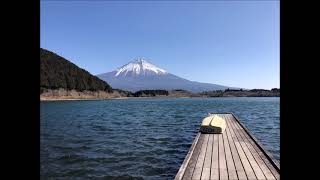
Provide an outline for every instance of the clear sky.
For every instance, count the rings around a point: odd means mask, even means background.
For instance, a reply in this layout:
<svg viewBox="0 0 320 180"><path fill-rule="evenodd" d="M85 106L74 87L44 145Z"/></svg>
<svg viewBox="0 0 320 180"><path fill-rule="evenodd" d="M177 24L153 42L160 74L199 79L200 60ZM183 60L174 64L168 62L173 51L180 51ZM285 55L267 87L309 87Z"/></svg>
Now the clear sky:
<svg viewBox="0 0 320 180"><path fill-rule="evenodd" d="M127 63L137 57L146 57L154 64L166 70L171 73L190 80L251 89L256 88L270 89L275 87L279 88L280 75L279 16L279 1L204 1L200 2L190 1L168 1L164 2L156 1L92 1L41 1L41 47L57 53L94 75L111 71Z"/></svg>

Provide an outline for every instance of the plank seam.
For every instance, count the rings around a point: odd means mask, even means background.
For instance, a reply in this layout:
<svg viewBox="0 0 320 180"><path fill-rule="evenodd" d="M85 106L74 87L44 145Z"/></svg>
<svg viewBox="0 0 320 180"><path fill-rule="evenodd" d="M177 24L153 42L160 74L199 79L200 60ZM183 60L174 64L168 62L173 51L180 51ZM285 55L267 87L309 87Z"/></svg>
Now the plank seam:
<svg viewBox="0 0 320 180"><path fill-rule="evenodd" d="M248 179L248 176L246 171L245 171L243 163L240 157L240 155L237 148L236 147L234 140L231 133L231 131L228 127L227 131L228 129L228 134L230 134L230 139L231 137L232 142L235 147L236 152L235 152L238 156L241 164L242 166L242 168L247 179ZM238 176L239 179L239 177L238 173L236 170L236 172ZM231 128L230 125L229 127Z"/></svg>
<svg viewBox="0 0 320 180"><path fill-rule="evenodd" d="M225 164L227 171L228 179L230 179L229 174L227 162L227 160L225 148L224 137L223 139L224 135L223 133L222 136L223 146L225 158Z"/></svg>
<svg viewBox="0 0 320 180"><path fill-rule="evenodd" d="M183 177L186 169L189 164L191 158L195 148L200 138L200 133L198 133L195 138L195 140L187 154L185 158L186 161L184 161L183 160L182 165L179 169L177 173L177 177L176 175L175 180L181 180ZM184 163L185 165L183 168Z"/></svg>
<svg viewBox="0 0 320 180"><path fill-rule="evenodd" d="M262 169L260 165L257 160L259 156L260 159L271 173L275 179L276 179L274 174L273 174L271 170L266 164L260 156L256 149L255 150L254 145L252 145L252 142L248 140L246 141L245 142L245 143L247 147L251 153L253 157L257 163L259 167L262 171L266 178L267 178L266 174L265 173ZM241 131L240 133L239 131L239 135L242 136L242 137L247 139L248 138L245 134L245 133ZM253 156L253 151L256 152L256 153L258 157ZM236 123L235 126L240 127L239 123ZM252 146L252 149L249 148L249 144L250 145Z"/></svg>
<svg viewBox="0 0 320 180"><path fill-rule="evenodd" d="M253 142L249 141L250 142L246 142L246 144L250 144L252 146L253 150L254 151L256 152L258 156L263 162L267 168L271 173L275 179L277 179L276 176L276 175L269 166L265 159L261 156L257 149L256 148L258 147L254 147L257 145ZM241 132L242 136L246 138L250 138L245 132ZM239 123L237 123L237 126L240 127ZM251 153L253 152L249 149L249 150ZM262 172L265 174L265 173L263 170ZM259 150L261 151L260 148ZM255 156L254 158L256 159Z"/></svg>
<svg viewBox="0 0 320 180"><path fill-rule="evenodd" d="M205 157L203 161L201 173L200 179L202 179L202 175L205 161L206 155L208 149L209 135L210 134L207 134L208 138L207 137L207 142L206 149L204 157Z"/></svg>
<svg viewBox="0 0 320 180"><path fill-rule="evenodd" d="M202 135L201 137L201 133L199 133L199 139L196 145L195 144L195 148L198 144L199 142L200 149L204 140L202 139L204 139ZM196 155L195 165L192 169L192 173L191 173L190 177L192 177L194 171L198 158L200 154L200 153L199 151ZM185 170L182 177L183 180L185 176ZM190 158L191 160L192 156L191 154ZM193 150L192 154L194 153L194 152ZM188 165L190 162L189 160ZM187 169L187 166L186 167Z"/></svg>
<svg viewBox="0 0 320 180"><path fill-rule="evenodd" d="M219 138L220 137L216 136L218 138L217 142L218 140L218 149L217 147L218 153L218 174L219 180L220 180L220 160L219 156L220 158L220 153L219 142Z"/></svg>
<svg viewBox="0 0 320 180"><path fill-rule="evenodd" d="M280 168L279 164L275 158L274 158L272 154L271 154L266 150L265 149L262 144L259 143L259 142L250 132L244 125L240 123L239 119L231 112L230 114L231 114L249 136L254 142L258 147L271 163L275 168L277 172L278 171L280 174Z"/></svg>
<svg viewBox="0 0 320 180"><path fill-rule="evenodd" d="M194 167L193 166L193 171L191 175L191 179L192 178L197 164L198 162L201 151L202 145L203 147L204 142L205 138L204 140L205 137L204 137L201 143L200 149L198 155L197 156L197 160Z"/></svg>
<svg viewBox="0 0 320 180"><path fill-rule="evenodd" d="M222 180L221 173L221 169L224 164L220 164L221 158L225 158L225 170L227 174L226 178L230 179L230 172L234 167L236 176L232 176L239 178L241 177L249 179L249 175L253 175L256 179L260 173L262 177L266 178L268 177L278 179L280 174L280 166L270 153L264 149L262 145L257 140L247 129L232 112L227 113L212 113L223 117L227 122L226 134L212 135L212 150L217 143L218 148L216 148L217 162L216 167L218 168L217 173L218 179ZM214 161L213 157L214 153L212 152L211 155L210 160L206 160L209 148L208 149L210 135L206 138L202 137L202 133L198 132L195 143L191 145L191 148L187 154L184 161L177 174L174 180L179 180L187 178L191 175L191 179L195 174L196 167L199 167L196 172L197 178L205 178L209 174L210 178L214 171L210 168L204 173L204 165L212 167ZM226 149L229 149L228 154L232 157L227 157ZM199 155L204 152L204 157ZM218 138L215 143L214 142L214 138ZM205 149L200 150L205 145L206 145ZM256 173L254 167L258 168ZM227 143L229 147L225 147ZM225 154L221 154L223 150ZM202 158L204 162L200 162ZM200 148L198 151L194 150ZM241 152L241 158L240 155L240 150ZM261 170L261 174L259 170Z"/></svg>
<svg viewBox="0 0 320 180"><path fill-rule="evenodd" d="M257 180L257 177L255 172L249 160L248 159L248 158L245 152L244 151L242 146L239 140L237 135L236 134L233 130L235 128L232 128L233 134L234 134L236 139L238 140L240 147L243 152L243 153L245 156L254 174ZM231 121L231 119L229 117L227 118ZM230 126L231 122L229 122L229 123L230 127L231 125ZM241 157L240 159L242 161L243 161ZM247 177L249 180L248 174ZM236 149L239 151L237 147Z"/></svg>
<svg viewBox="0 0 320 180"><path fill-rule="evenodd" d="M232 162L234 166L237 177L239 179L238 173L236 169L235 163L233 155L230 144L228 136L226 136L226 140L228 141L228 146L229 144L228 148L231 150L229 150L231 155ZM227 123L227 128L229 128L228 124ZM227 134L227 131L226 132ZM230 177L229 178L230 180Z"/></svg>
<svg viewBox="0 0 320 180"><path fill-rule="evenodd" d="M239 143L241 144L240 145L242 148L244 152L244 146L247 147L247 148L249 152L252 156L254 161L258 166L258 167L262 173L265 178L266 178L266 177L259 164L248 147L245 140L241 135L239 131L238 129L235 134L236 135L238 139L242 138L244 142L244 144ZM257 178L257 175L254 169L251 160L250 162L248 158L248 155L245 153L244 153L248 160L248 162L249 162L251 167L252 167L253 171ZM236 125L234 122L230 124L234 127L234 129L238 127Z"/></svg>
<svg viewBox="0 0 320 180"><path fill-rule="evenodd" d="M212 142L211 147L212 145L211 149L212 153L211 152L210 163L210 167L209 180L211 177L211 169L212 163L213 149L214 137L212 134Z"/></svg>

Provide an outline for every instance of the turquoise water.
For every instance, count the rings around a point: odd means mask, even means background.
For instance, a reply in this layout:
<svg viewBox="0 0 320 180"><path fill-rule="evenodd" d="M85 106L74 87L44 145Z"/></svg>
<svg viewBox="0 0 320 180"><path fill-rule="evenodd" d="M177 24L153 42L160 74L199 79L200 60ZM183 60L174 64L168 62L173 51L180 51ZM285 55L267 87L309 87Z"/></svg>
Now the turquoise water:
<svg viewBox="0 0 320 180"><path fill-rule="evenodd" d="M280 107L279 98L271 97L238 97L234 98L209 98L143 99L112 100L82 101L41 102L41 152L41 168L40 172L42 179L133 179L173 179L185 157L197 132L202 119L209 112L233 112L271 154L279 160L280 125L279 121Z"/></svg>

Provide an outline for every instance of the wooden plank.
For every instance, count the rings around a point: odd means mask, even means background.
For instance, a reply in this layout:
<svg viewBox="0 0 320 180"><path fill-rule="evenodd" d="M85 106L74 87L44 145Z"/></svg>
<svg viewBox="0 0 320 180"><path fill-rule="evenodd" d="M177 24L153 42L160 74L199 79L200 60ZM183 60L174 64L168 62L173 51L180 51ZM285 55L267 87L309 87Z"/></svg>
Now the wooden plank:
<svg viewBox="0 0 320 180"><path fill-rule="evenodd" d="M227 122L226 135L229 142L230 147L232 155L235 165L235 167L238 177L239 180L247 180L247 176L246 175L241 161L237 150L235 146L235 144L231 135L230 131L230 127L228 127L228 123ZM228 120L227 118L226 120Z"/></svg>
<svg viewBox="0 0 320 180"><path fill-rule="evenodd" d="M202 134L203 137L204 135L204 141L200 150L200 152L195 168L191 179L194 180L199 180L201 179L201 175L204 163L206 153L208 142L208 140L209 134Z"/></svg>
<svg viewBox="0 0 320 180"><path fill-rule="evenodd" d="M269 152L265 150L262 146L257 140L254 136L252 136L248 130L243 126L234 114L232 114L233 116L239 124L243 128L246 133L246 136L253 140L254 147L260 155L260 156L266 164L276 178L276 179L280 179L280 167L279 165Z"/></svg>
<svg viewBox="0 0 320 180"><path fill-rule="evenodd" d="M213 134L213 146L211 169L210 179L215 180L219 180L219 154L218 143L218 139L219 135L217 134Z"/></svg>
<svg viewBox="0 0 320 180"><path fill-rule="evenodd" d="M185 158L179 170L176 175L174 180L181 180L184 174L188 164L190 161L192 155L197 144L200 137L201 133L198 133L195 138Z"/></svg>
<svg viewBox="0 0 320 180"><path fill-rule="evenodd" d="M175 178L175 180L188 179L206 180L213 179L251 179L266 179L271 180L280 179L280 170L279 165L275 163L273 157L268 154L257 141L232 113L225 114L218 113L218 115L226 120L227 124L225 132L222 134L204 134L198 133L186 157Z"/></svg>
<svg viewBox="0 0 320 180"><path fill-rule="evenodd" d="M194 150L191 155L190 160L183 174L183 178L181 179L191 179L192 175L193 172L199 155L201 147L203 143L204 137L201 133L198 141L196 145Z"/></svg>
<svg viewBox="0 0 320 180"><path fill-rule="evenodd" d="M224 134L220 134L218 135L219 141L219 168L220 180L228 180L228 173L227 169L225 153L224 148L223 135Z"/></svg>
<svg viewBox="0 0 320 180"><path fill-rule="evenodd" d="M253 146L257 151L261 158L265 163L276 179L278 180L280 179L280 175L279 173L275 168L270 162L268 158L267 160L267 158L260 149L257 148L259 147Z"/></svg>
<svg viewBox="0 0 320 180"><path fill-rule="evenodd" d="M213 136L211 133L209 136L207 148L206 152L205 159L202 172L201 176L201 180L209 180L210 178L211 166L212 154L213 140Z"/></svg>
<svg viewBox="0 0 320 180"><path fill-rule="evenodd" d="M279 162L275 159L274 159L273 155L264 148L260 142L259 144L259 142L250 132L246 127L242 125L238 118L232 113L230 113L239 124L249 137L252 139L256 146L257 147L261 150L259 151L262 152L272 165L276 170L279 174L280 172L280 166Z"/></svg>
<svg viewBox="0 0 320 180"><path fill-rule="evenodd" d="M258 150L257 149L258 153L269 169L277 180L281 179L280 178L280 174L279 173L275 168L270 162L268 158L267 160L267 157L263 154L264 153L259 150L261 149ZM253 146L255 147L253 148L259 148L257 147Z"/></svg>
<svg viewBox="0 0 320 180"><path fill-rule="evenodd" d="M224 146L226 158L227 167L228 171L229 179L232 180L236 180L238 179L235 167L233 158L231 152L230 146L228 141L226 131L225 131L223 135ZM226 127L227 130L228 126L228 124Z"/></svg>
<svg viewBox="0 0 320 180"><path fill-rule="evenodd" d="M247 145L247 146L254 157L258 163L262 171L266 177L268 179L272 180L277 179L273 174L269 168L266 162L266 160L265 162L261 156L265 156L264 155L254 142L248 135L244 130L239 130L240 137L241 135L245 141ZM241 128L240 124L236 121L235 121L234 125L241 129ZM271 168L274 169L274 167ZM268 160L267 162L269 162ZM277 172L276 174L278 174ZM254 147L255 146L257 147ZM260 152L262 153L259 153Z"/></svg>
<svg viewBox="0 0 320 180"><path fill-rule="evenodd" d="M235 146L237 150L241 161L245 171L248 179L257 179L251 166L244 152L240 143L241 140L238 139L234 132L234 130L232 126L230 126L230 122L228 121L231 121L228 117L227 123L228 123L231 135L235 144Z"/></svg>
<svg viewBox="0 0 320 180"><path fill-rule="evenodd" d="M232 116L231 115L227 117L230 121L228 121L229 125L233 127L235 133L238 139L241 139L240 144L241 145L244 152L250 164L251 165L254 172L257 177L257 179L261 179L262 180L266 179L266 178L259 165L248 148L246 144L246 141L248 141L241 136L240 136L239 132L241 129L241 127L235 126L235 122L236 123Z"/></svg>

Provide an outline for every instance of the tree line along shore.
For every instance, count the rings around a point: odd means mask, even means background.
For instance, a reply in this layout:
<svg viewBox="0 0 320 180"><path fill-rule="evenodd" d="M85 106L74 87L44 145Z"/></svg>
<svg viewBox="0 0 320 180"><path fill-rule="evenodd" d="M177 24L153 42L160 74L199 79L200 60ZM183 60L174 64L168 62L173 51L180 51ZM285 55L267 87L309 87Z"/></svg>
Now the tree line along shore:
<svg viewBox="0 0 320 180"><path fill-rule="evenodd" d="M100 99L119 98L121 99L126 98L149 97L177 97L175 98L183 97L214 97L280 97L280 89L265 90L263 89L241 90L224 90L210 91L198 93L193 93L188 91L182 90L143 90L135 92L126 91L115 89L107 92L98 90L99 91L95 91L83 90L82 91L76 90L68 90L60 88L58 89L42 89L42 92L39 98L44 101L47 100L62 100L85 99Z"/></svg>

